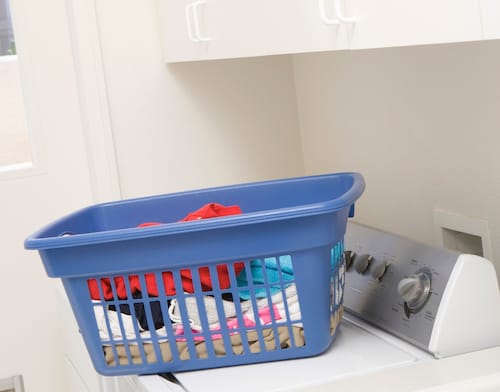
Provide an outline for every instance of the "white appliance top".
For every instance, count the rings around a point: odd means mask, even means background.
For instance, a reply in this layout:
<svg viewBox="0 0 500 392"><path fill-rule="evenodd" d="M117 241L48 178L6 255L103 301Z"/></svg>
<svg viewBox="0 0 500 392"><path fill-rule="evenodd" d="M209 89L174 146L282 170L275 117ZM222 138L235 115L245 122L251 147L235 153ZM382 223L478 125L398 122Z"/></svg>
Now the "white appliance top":
<svg viewBox="0 0 500 392"><path fill-rule="evenodd" d="M224 392L228 391L297 392L319 392L328 391L357 392L361 391L380 392L500 392L500 347L439 359L388 334L347 315L342 322L338 337L328 351L318 357L294 360L180 373L174 374L177 384L157 375L134 377L128 380L129 389L121 387L119 392Z"/></svg>
<svg viewBox="0 0 500 392"><path fill-rule="evenodd" d="M314 384L323 384L362 373L378 371L385 368L409 364L430 356L403 343L392 340L389 335L380 333L374 334L375 330L370 331L347 321L347 315L341 325L338 335L328 351L318 357L265 363L180 373L175 375L186 390L191 391L218 392L233 392L278 391L304 387Z"/></svg>

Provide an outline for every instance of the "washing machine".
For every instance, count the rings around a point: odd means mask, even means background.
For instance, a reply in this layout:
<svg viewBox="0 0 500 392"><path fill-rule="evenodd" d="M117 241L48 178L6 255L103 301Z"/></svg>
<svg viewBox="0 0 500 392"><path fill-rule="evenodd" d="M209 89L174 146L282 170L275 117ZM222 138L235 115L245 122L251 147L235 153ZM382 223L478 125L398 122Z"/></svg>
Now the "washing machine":
<svg viewBox="0 0 500 392"><path fill-rule="evenodd" d="M165 392L170 391L196 392L347 391L422 391L428 392L457 391L500 391L500 293L495 270L491 262L479 256L463 254L440 248L428 246L401 236L349 221L345 238L346 276L344 294L345 313L335 340L326 352L316 357L196 371L136 376L111 377L106 379L109 391Z"/></svg>

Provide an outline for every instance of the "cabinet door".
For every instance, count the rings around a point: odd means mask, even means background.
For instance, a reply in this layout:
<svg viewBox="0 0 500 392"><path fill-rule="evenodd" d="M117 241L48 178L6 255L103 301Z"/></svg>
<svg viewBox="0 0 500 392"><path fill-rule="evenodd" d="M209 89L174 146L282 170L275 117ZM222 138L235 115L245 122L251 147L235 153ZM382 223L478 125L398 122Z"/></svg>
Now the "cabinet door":
<svg viewBox="0 0 500 392"><path fill-rule="evenodd" d="M166 62L245 57L335 50L342 49L356 49L481 40L481 16L479 0L242 0L158 0L161 30ZM480 0L498 11L500 0ZM497 24L491 28L498 30Z"/></svg>
<svg viewBox="0 0 500 392"><path fill-rule="evenodd" d="M207 58L208 48L208 40L199 38L202 34L201 30L204 26L205 21L203 13L204 9L203 2L190 0L157 0L157 6L158 10L161 39L165 61L170 62L200 60Z"/></svg>
<svg viewBox="0 0 500 392"><path fill-rule="evenodd" d="M225 58L270 55L320 51L343 49L347 48L347 34L340 29L334 17L333 7L328 4L330 0L208 0L206 11L209 37L213 40L210 44L209 53L209 58Z"/></svg>
<svg viewBox="0 0 500 392"><path fill-rule="evenodd" d="M330 0L158 0L161 30L166 62L171 62L210 59L218 59L295 53L343 49L347 48L347 38L346 31L342 31L338 22L334 17L334 10Z"/></svg>
<svg viewBox="0 0 500 392"><path fill-rule="evenodd" d="M481 0L480 4L481 10L482 19L483 35L483 39L496 39L500 38L500 0Z"/></svg>
<svg viewBox="0 0 500 392"><path fill-rule="evenodd" d="M341 10L343 14L356 20L348 26L350 33L350 48L355 49L428 44L477 40L481 40L481 24L479 0L338 0L341 4Z"/></svg>

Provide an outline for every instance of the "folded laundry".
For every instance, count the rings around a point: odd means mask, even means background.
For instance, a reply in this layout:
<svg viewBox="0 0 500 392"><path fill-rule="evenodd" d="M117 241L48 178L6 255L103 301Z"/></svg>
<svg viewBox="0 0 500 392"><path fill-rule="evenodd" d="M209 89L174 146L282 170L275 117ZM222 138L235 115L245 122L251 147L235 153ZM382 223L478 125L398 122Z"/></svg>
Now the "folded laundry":
<svg viewBox="0 0 500 392"><path fill-rule="evenodd" d="M109 345L117 341L135 341L143 339L151 339L152 335L150 331L144 329L135 321L133 316L125 314L120 312L109 310L99 302L95 301L94 304L94 314L101 341L104 345ZM154 335L160 340L167 340L167 332L165 327L163 327L158 329L154 330Z"/></svg>
<svg viewBox="0 0 500 392"><path fill-rule="evenodd" d="M241 328L246 329L252 328L256 326L256 322L244 314L242 317L243 324L242 325L236 316L226 320L226 326L230 335L237 333ZM277 321L281 318L275 307L268 307L264 309L259 309L258 314L259 318L261 321L261 325L269 325L273 319ZM174 324L175 334L175 338L177 341L190 340L190 335L186 334L186 330L183 324L177 323L179 324ZM222 338L222 329L221 324L217 323L210 326L210 339L214 340ZM191 326L190 329L192 338L194 341L205 340L206 335L202 334L203 330L198 328L197 330L195 326ZM271 311L274 314L271 316Z"/></svg>
<svg viewBox="0 0 500 392"><path fill-rule="evenodd" d="M265 312L264 311L272 307L274 310L273 314L278 314L274 318L283 322L287 321L296 322L301 320L301 315L300 304L295 283L293 283L283 291L280 291L271 296L271 301L269 302L267 297L257 300L257 308L259 309L258 313L262 321L264 321L264 325L272 322L272 319L262 320L262 316ZM255 321L256 319L254 315L253 308L250 308L245 314L245 316Z"/></svg>
<svg viewBox="0 0 500 392"><path fill-rule="evenodd" d="M198 304L195 297L186 297L185 300L186 309L191 331L198 333L202 331L202 323L199 312L200 308L206 316L210 331L217 331L221 329L221 320L224 322L229 330L236 330L240 328L240 321L237 315L241 312L241 318L245 327L252 327L258 324L264 326L278 321L283 323L289 321L296 322L301 321L300 305L295 284L291 284L284 292L280 291L271 296L270 301L266 298L256 299L257 310L255 313L252 301L244 301L236 304L230 301L220 300L223 306L223 310L224 314L219 315L215 298L206 296L203 300L203 304ZM176 335L184 335L184 326L177 300L173 299L169 308L170 318L175 323L176 329Z"/></svg>
<svg viewBox="0 0 500 392"><path fill-rule="evenodd" d="M257 330L252 329L243 334L236 333L229 336L231 347L226 347L222 337L207 342L202 340L194 341L194 348L196 352L190 353L188 340L174 341L161 341L157 345L147 342L141 345L133 344L117 344L113 346L103 346L106 364L111 366L163 362L169 362L177 359L184 360L190 360L193 354L198 358L205 359L212 355L219 357L226 356L229 351L236 355L245 355L268 351L273 351L279 349L298 348L306 345L306 336L303 328L294 324L286 326L280 326L276 328L265 328L261 330L261 338ZM341 306L330 317L330 330L331 336L335 333L342 319L343 307ZM172 347L176 352L172 355ZM156 355L158 350L161 358Z"/></svg>
<svg viewBox="0 0 500 392"><path fill-rule="evenodd" d="M249 286L249 284L258 285L275 285L270 287L271 295L279 292L281 287L280 282L283 282L286 288L287 282L294 280L294 275L292 262L292 258L288 255L282 255L284 256L266 258L263 260L251 260L250 265L251 276L250 279L247 275L246 269L243 269L237 277L237 286L244 288ZM267 292L265 287L255 287L253 291L258 299L266 296ZM241 299L246 300L250 299L250 290L240 290L239 294Z"/></svg>
<svg viewBox="0 0 500 392"><path fill-rule="evenodd" d="M164 326L164 321L160 303L159 301L149 301L149 308L151 316L151 328L150 325L150 321L148 321L147 312L145 306L145 304L141 302L137 302L133 304L133 312L128 304L120 304L118 307L121 313L128 315L134 314L142 330L158 329ZM139 292L132 295L134 299L141 299L143 295ZM108 309L111 311L116 311L117 307L114 305L109 305Z"/></svg>
<svg viewBox="0 0 500 392"><path fill-rule="evenodd" d="M220 319L224 320L236 317L237 313L237 307L240 308L242 313L246 312L252 305L250 301L246 301L236 304L232 301L221 299L217 301L215 297L209 296L203 296L203 303L198 304L197 298L193 296L187 296L184 300L190 325L194 328L201 330L201 325L200 308L207 319L209 326L218 325ZM179 305L177 299L173 299L169 308L170 319L178 324L183 322ZM219 317L219 313L217 307L217 302L221 303L224 314Z"/></svg>
<svg viewBox="0 0 500 392"><path fill-rule="evenodd" d="M150 314L155 327L155 335L162 339L167 339L167 333L164 322L170 322L174 332L176 340L184 340L192 335L195 340L204 340L204 337L200 312L204 314L207 319L211 339L218 339L220 335L223 324L230 333L234 333L244 328L251 328L257 325L265 326L275 323L282 325L289 321L298 326L302 326L299 300L295 284L291 284L284 292L280 292L270 297L270 301L266 298L256 300L256 311L251 300L237 303L208 296L204 296L202 301L193 296L188 296L183 299L187 312L188 324L183 323L178 299L172 299L168 305L168 320L164 320L159 301L154 301L150 304L151 310ZM111 306L95 301L94 311L101 340L106 344L111 341L130 340L135 341L150 338L147 316L142 302L133 304L136 310L134 315L130 315L130 308L127 304L119 307L120 311L116 312L116 306ZM217 300L222 304L223 314L219 314L217 306ZM190 330L192 334L186 335L186 327Z"/></svg>
<svg viewBox="0 0 500 392"><path fill-rule="evenodd" d="M288 327L277 327L277 336L272 328L266 328L262 330L262 342L257 331L253 330L246 333L246 339L250 353L257 353L263 351L273 351L279 348L284 349L291 347L299 347L305 344L303 329L299 327L291 327L292 339ZM143 364L143 355L146 363L153 363L159 361L156 354L154 345L150 343L146 343L142 346L134 345L116 345L115 347L105 346L104 350L106 363L110 366L134 364ZM228 350L236 355L247 354L245 351L245 343L243 343L240 334L234 334L230 336L231 347L226 348L222 338L216 339L211 341L214 354L218 357L227 355ZM175 348L178 358L182 360L187 360L191 358L188 341L175 341ZM161 357L160 361L169 362L174 359L171 346L174 342L162 342L158 345L161 353ZM195 341L196 358L208 358L207 341Z"/></svg>
<svg viewBox="0 0 500 392"><path fill-rule="evenodd" d="M250 298L250 289L245 288L252 286L258 286L252 288L252 292L254 292L257 298L262 298L267 296L267 290L266 286L270 285L269 289L272 295L280 291L282 287L287 287L294 279L293 263L291 255L284 255L277 257L271 257L263 259L258 259L250 261L250 276L248 276L246 267L241 272L237 277L237 285L241 288L239 293L241 300L246 300ZM335 249L332 249L330 260L331 271L333 272L336 267L338 259L335 253Z"/></svg>

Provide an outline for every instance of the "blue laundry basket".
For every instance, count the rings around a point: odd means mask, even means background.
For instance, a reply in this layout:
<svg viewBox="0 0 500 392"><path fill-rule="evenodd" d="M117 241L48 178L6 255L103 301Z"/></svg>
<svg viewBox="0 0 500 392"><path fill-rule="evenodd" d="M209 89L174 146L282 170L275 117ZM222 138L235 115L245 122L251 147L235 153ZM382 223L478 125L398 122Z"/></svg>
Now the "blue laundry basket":
<svg viewBox="0 0 500 392"><path fill-rule="evenodd" d="M25 240L25 248L38 250L48 276L61 278L95 370L104 375L148 374L194 370L315 356L324 352L334 340L342 314L344 275L343 241L347 220L354 212L354 203L364 192L364 180L359 173L335 173L324 175L301 177L212 188L99 204L74 212L44 227ZM241 214L191 221L178 221L207 203L241 207ZM138 227L142 223L152 221L162 224Z"/></svg>

